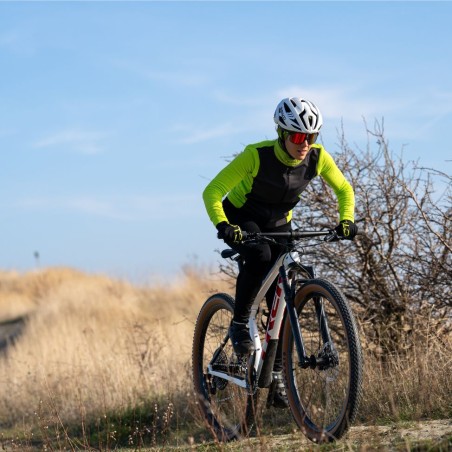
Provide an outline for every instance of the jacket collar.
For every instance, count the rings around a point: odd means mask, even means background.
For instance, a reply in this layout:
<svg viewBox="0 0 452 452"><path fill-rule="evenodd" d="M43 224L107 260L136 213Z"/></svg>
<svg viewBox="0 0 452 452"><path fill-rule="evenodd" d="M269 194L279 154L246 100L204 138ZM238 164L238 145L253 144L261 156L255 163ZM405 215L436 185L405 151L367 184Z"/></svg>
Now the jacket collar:
<svg viewBox="0 0 452 452"><path fill-rule="evenodd" d="M305 159L301 161L296 159L294 159L289 155L287 151L282 148L279 142L279 140L276 140L274 150L275 148L275 154L279 161L285 165L291 167L296 167L306 162L307 162L309 154L311 150L309 152L305 158Z"/></svg>

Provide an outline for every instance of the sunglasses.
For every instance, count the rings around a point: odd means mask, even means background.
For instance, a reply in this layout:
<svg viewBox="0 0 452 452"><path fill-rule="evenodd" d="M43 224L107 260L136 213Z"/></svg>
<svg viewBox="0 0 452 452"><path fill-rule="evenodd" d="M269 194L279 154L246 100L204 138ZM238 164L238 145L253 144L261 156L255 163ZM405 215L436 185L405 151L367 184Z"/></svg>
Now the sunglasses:
<svg viewBox="0 0 452 452"><path fill-rule="evenodd" d="M309 145L311 145L315 143L319 134L317 133L312 134L296 132L293 132L288 134L289 140L294 144L301 144L305 142L303 141L307 141Z"/></svg>

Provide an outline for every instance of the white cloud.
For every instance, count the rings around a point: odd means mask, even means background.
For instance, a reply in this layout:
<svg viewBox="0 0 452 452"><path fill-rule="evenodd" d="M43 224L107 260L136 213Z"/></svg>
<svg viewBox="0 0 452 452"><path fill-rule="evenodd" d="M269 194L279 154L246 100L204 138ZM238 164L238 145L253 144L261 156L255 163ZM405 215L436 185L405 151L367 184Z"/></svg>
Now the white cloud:
<svg viewBox="0 0 452 452"><path fill-rule="evenodd" d="M171 129L171 133L175 132L181 136L173 141L177 144L196 144L223 137L238 135L244 133L248 134L252 132L266 133L270 130L274 130L273 113L276 105L273 105L275 99L269 99L267 95L260 98L240 97L242 98L227 95L223 92L217 91L212 95L217 104L210 108L217 108L220 112L215 115L216 120L215 124L209 124L208 120L215 121L207 115L203 115L203 124L191 122L175 124ZM221 114L222 109L218 103L233 105L237 107L233 114L229 113L222 123L218 123L218 115Z"/></svg>
<svg viewBox="0 0 452 452"><path fill-rule="evenodd" d="M177 194L163 195L149 194L151 195L111 196L98 196L94 195L86 196L62 196L40 197L30 197L11 202L11 207L15 206L23 210L41 212L55 212L88 215L123 221L140 221L160 219L172 219L199 215L201 203L199 194ZM176 206L171 209L167 206Z"/></svg>
<svg viewBox="0 0 452 452"><path fill-rule="evenodd" d="M102 152L103 148L101 142L105 135L101 133L84 130L74 128L72 129L63 130L40 139L33 144L34 147L39 148L53 148L58 147L85 154L96 154Z"/></svg>
<svg viewBox="0 0 452 452"><path fill-rule="evenodd" d="M300 86L291 86L279 91L280 98L296 95L313 101L320 109L324 117L328 117L334 119L343 119L347 121L362 122L362 117L380 117L397 107L397 103L392 99L383 99L380 97L373 98L368 96L362 97L353 88L341 86L342 87L325 87L306 89Z"/></svg>
<svg viewBox="0 0 452 452"><path fill-rule="evenodd" d="M368 119L385 117L395 113L402 113L405 117L428 116L433 120L439 115L443 116L452 113L452 93L440 92L434 89L425 89L408 97L404 90L399 94L389 93L385 95L380 92L374 96L368 94L369 89L364 96L360 93L367 87L357 86L353 87L349 86L329 86L310 89L305 89L300 86L289 86L278 92L280 98L296 95L307 98L317 104L325 117L336 119L341 118L348 121L357 121L362 122L363 117Z"/></svg>
<svg viewBox="0 0 452 452"><path fill-rule="evenodd" d="M362 117L375 115L380 113L372 100L364 101L359 101L352 95L348 96L346 89L324 88L313 90L304 90L298 86L290 86L259 97L250 97L227 94L223 91L215 91L212 96L215 101L222 104L237 106L237 111L233 118L227 122L213 126L205 123L201 126L197 124L176 125L173 130L179 133L182 137L176 141L181 144L194 144L226 136L247 133L256 133L271 134L270 138L275 138L274 129L273 114L277 104L282 98L296 95L300 95L312 100L320 107L324 116L333 119L342 119L359 123L362 127Z"/></svg>
<svg viewBox="0 0 452 452"><path fill-rule="evenodd" d="M282 98L297 95L304 97L313 101L319 106L325 119L339 128L342 120L349 134L365 133L363 120L367 121L369 128L373 127L374 120L380 121L384 118L393 138L415 137L418 131L423 133L434 128L436 124L452 112L452 94L432 91L419 93L417 97L409 96L405 92L369 95L369 89L359 83L353 86L324 86L305 89L298 85L291 85L257 98L236 95L230 95L223 91L213 91L212 96L217 103L237 106L237 113L220 124L210 125L205 121L202 125L193 123L179 124L173 127L172 132L177 132L181 137L174 142L178 144L195 144L231 135L258 133L269 134L269 138L274 138L273 112L277 104Z"/></svg>

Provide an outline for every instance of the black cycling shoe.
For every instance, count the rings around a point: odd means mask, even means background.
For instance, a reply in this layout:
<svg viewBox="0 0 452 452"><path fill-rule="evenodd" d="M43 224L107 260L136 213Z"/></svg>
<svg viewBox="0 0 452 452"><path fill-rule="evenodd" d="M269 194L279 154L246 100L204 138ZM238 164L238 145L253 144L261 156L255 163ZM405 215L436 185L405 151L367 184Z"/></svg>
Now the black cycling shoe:
<svg viewBox="0 0 452 452"><path fill-rule="evenodd" d="M229 329L229 334L235 353L239 355L244 355L251 354L255 349L254 344L250 337L249 330L246 324L233 321Z"/></svg>
<svg viewBox="0 0 452 452"><path fill-rule="evenodd" d="M272 376L273 378L270 388L268 397L267 402L267 408L272 407L283 409L285 409L289 407L287 396L283 379L282 372L273 372Z"/></svg>

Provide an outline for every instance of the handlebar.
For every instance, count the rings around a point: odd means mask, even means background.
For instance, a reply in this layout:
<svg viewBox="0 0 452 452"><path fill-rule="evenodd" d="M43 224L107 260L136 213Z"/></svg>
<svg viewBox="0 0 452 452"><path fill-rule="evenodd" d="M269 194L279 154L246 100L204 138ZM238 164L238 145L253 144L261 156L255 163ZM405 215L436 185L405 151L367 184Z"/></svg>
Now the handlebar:
<svg viewBox="0 0 452 452"><path fill-rule="evenodd" d="M282 232L252 232L242 231L242 243L247 242L253 240L262 240L276 238L286 238L294 240L299 239L319 237L325 237L324 240L328 242L342 239L342 237L338 236L337 232L333 229L334 230L320 231L302 231L298 230Z"/></svg>
<svg viewBox="0 0 452 452"><path fill-rule="evenodd" d="M320 237L324 237L323 241L330 242L345 239L342 237L338 236L337 232L333 229L332 230L322 231L303 231L297 230L293 231L265 233L263 232L252 232L242 231L242 241L239 243L266 243L264 242L276 243L275 238L287 238L293 240ZM221 256L224 258L231 258L237 261L240 257L237 251L230 249L226 249L221 252ZM237 257L233 257L237 255Z"/></svg>

